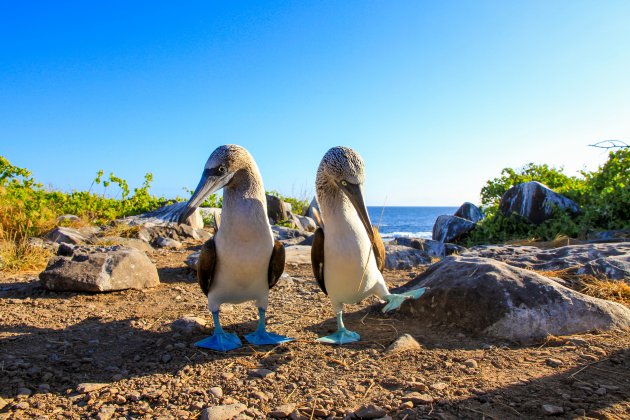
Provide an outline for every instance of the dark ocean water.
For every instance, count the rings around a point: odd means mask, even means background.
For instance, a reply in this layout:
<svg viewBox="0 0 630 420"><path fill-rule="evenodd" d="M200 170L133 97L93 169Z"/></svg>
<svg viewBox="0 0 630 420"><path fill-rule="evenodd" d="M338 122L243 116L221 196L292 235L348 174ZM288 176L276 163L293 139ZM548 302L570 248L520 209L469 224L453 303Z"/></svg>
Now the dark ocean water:
<svg viewBox="0 0 630 420"><path fill-rule="evenodd" d="M368 210L371 221L375 226L379 226L379 231L384 239L391 239L397 237L403 237L431 238L433 225L438 216L443 215L452 215L457 209L457 207L378 207L368 206Z"/></svg>

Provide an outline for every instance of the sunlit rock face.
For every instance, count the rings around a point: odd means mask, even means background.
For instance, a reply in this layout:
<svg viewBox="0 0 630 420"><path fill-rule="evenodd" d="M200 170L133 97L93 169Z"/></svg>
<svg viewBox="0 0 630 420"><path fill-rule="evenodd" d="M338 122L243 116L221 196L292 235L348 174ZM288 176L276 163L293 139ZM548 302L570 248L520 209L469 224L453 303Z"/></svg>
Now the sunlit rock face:
<svg viewBox="0 0 630 420"><path fill-rule="evenodd" d="M500 211L507 216L512 214L516 214L535 224L539 224L551 218L553 214L554 207L572 214L577 214L580 210L579 206L574 202L566 197L555 192L539 182L533 181L520 184L509 189L502 197L499 206Z"/></svg>

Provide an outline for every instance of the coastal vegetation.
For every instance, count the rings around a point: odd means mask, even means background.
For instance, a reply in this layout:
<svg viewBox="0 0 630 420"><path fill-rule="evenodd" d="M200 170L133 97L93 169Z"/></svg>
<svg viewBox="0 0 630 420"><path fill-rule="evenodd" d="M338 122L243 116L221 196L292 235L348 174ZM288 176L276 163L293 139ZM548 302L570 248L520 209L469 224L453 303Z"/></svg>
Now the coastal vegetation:
<svg viewBox="0 0 630 420"><path fill-rule="evenodd" d="M530 163L519 169L507 168L503 169L500 176L489 180L481 191L481 202L485 217L476 227L465 241L467 245L490 243L503 243L508 241L525 239L551 241L560 237L583 238L592 232L600 230L630 229L630 149L626 147L609 152L608 160L594 172L581 171L579 176L569 176L560 168ZM574 217L565 212L557 210L552 218L539 225L534 225L515 215L504 215L499 210L499 203L502 196L511 187L528 181L537 181L576 202L582 210Z"/></svg>

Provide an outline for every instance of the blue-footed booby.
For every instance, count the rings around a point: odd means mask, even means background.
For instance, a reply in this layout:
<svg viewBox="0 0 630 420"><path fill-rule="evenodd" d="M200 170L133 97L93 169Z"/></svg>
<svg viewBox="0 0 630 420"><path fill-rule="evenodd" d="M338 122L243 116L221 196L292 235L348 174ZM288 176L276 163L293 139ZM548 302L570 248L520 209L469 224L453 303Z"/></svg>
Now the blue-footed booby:
<svg viewBox="0 0 630 420"><path fill-rule="evenodd" d="M180 222L184 222L211 193L223 188L223 201L221 225L214 236L203 245L200 254L197 271L198 282L208 299L208 306L213 316L215 329L213 335L196 343L197 346L223 351L228 351L242 346L239 337L233 333L226 333L220 325L219 312L222 303L240 303L254 299L259 311L259 322L256 331L245 336L248 342L257 345L276 344L293 340L284 336L267 332L265 325L265 315L268 305L268 293L278 280L284 270L285 252L281 243L274 241L267 214L266 198L261 175L253 157L245 148L235 145L225 145L217 148L210 156L206 163L200 182L179 218Z"/></svg>
<svg viewBox="0 0 630 420"><path fill-rule="evenodd" d="M318 342L341 344L357 341L361 338L358 333L347 330L343 322L343 304L354 304L374 294L386 302L383 313L397 308L407 299L417 299L425 292L424 288L410 291L403 294L390 294L381 273L385 264L385 249L377 229L372 226L363 197L364 163L358 153L347 147L333 147L325 154L317 171L316 184L316 192L324 225L315 232L311 257L314 274L323 292L329 295L339 328L334 334L319 338Z"/></svg>

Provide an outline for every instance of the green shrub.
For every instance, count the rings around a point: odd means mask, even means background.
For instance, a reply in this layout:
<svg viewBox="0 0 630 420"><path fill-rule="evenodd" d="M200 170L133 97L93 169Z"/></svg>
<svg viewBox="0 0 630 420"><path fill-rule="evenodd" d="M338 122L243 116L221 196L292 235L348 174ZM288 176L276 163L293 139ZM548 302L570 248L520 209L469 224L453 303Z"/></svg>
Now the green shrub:
<svg viewBox="0 0 630 420"><path fill-rule="evenodd" d="M487 243L499 243L517 239L542 240L553 240L561 236L574 237L583 237L590 231L614 229L630 229L630 149L624 148L610 152L606 163L594 172L582 172L580 177L567 176L562 169L531 163L520 169L504 168L500 177L488 181L481 191L481 201L486 216L471 233L464 242L468 245ZM573 200L581 206L581 213L574 218L560 210L555 210L552 218L539 225L534 225L515 215L505 216L499 212L498 207L502 195L512 186L528 181L539 181L553 190Z"/></svg>
<svg viewBox="0 0 630 420"><path fill-rule="evenodd" d="M277 190L271 190L273 191L266 192L266 194L278 197L283 201L292 205L292 214L302 215L304 211L308 208L309 204L308 200L302 199L303 200L292 197L282 196Z"/></svg>

